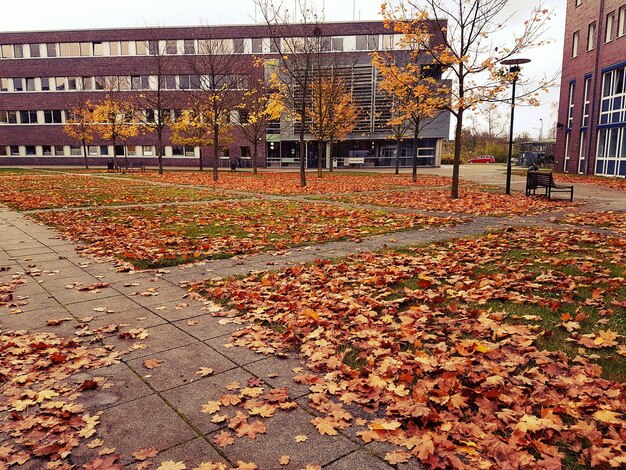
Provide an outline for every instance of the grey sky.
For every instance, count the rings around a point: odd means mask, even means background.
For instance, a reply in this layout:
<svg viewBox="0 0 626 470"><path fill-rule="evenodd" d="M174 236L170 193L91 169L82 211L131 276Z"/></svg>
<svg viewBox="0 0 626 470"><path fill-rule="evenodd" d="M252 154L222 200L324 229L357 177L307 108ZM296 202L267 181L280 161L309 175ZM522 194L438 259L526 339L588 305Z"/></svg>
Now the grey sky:
<svg viewBox="0 0 626 470"><path fill-rule="evenodd" d="M170 26L204 24L247 24L262 19L255 11L254 0L107 0L103 2L88 2L72 0L29 0L25 2L13 2L3 1L0 31L17 31L135 27L150 25ZM561 67L565 14L565 0L546 0L543 5L556 11L548 37L554 41L549 45L529 52L528 57L534 60L524 69L524 76L529 79L538 79L545 75L554 75ZM325 8L325 19L336 21L357 19L368 20L379 19L380 0L312 0L319 12ZM547 95L541 97L544 104L539 108L528 109L520 108L516 115L516 133L526 131L535 137L539 136L540 118L544 123L544 136L556 118L552 103L558 100L558 92L555 88ZM513 0L511 25L523 21L531 7L538 2L530 0ZM284 7L294 9L294 0L284 0ZM509 110L503 108L504 118ZM503 36L511 33L509 29Z"/></svg>

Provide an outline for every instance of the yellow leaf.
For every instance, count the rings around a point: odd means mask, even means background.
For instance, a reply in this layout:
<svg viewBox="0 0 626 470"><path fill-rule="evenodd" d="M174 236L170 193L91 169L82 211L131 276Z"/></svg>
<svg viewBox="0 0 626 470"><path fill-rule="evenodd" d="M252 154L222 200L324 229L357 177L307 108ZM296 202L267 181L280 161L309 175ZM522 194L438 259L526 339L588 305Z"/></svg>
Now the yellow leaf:
<svg viewBox="0 0 626 470"><path fill-rule="evenodd" d="M51 398L59 396L59 394L53 390L43 390L37 393L36 403L40 403L47 399L51 399Z"/></svg>
<svg viewBox="0 0 626 470"><path fill-rule="evenodd" d="M606 424L624 424L624 421L620 417L620 413L615 412L608 410L599 410L594 413L593 416L596 420Z"/></svg>
<svg viewBox="0 0 626 470"><path fill-rule="evenodd" d="M320 319L319 314L315 311L309 308L306 308L302 313L307 316L317 321Z"/></svg>
<svg viewBox="0 0 626 470"><path fill-rule="evenodd" d="M288 465L290 461L290 459L289 455L282 455L279 459L279 464L282 465Z"/></svg>

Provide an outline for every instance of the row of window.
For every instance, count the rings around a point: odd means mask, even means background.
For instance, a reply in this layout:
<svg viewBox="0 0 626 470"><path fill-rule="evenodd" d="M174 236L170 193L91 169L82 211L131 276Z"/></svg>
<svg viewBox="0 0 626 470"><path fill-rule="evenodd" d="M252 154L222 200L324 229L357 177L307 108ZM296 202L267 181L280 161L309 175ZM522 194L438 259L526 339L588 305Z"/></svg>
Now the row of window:
<svg viewBox="0 0 626 470"><path fill-rule="evenodd" d="M5 124L14 125L64 124L68 121L72 112L65 110L0 110L0 125ZM230 115L230 123L236 125L247 122L248 113L244 110L231 110ZM143 122L155 122L157 114L155 110L147 109L138 111L141 115L140 117ZM175 120L179 118L183 111L176 108L172 110L166 110L163 112L169 114L170 120Z"/></svg>
<svg viewBox="0 0 626 470"><path fill-rule="evenodd" d="M48 43L26 44L6 44L0 46L0 58L5 59L40 58L73 57L128 56L162 55L229 54L272 54L278 52L278 41L286 41L285 39L259 38L234 38L213 40L205 39L198 39L147 41L107 41ZM321 50L326 52L341 51L366 51L382 49L393 49L398 40L396 35L359 35L350 36L322 37L320 46ZM283 50L287 50L288 46L283 44Z"/></svg>
<svg viewBox="0 0 626 470"><path fill-rule="evenodd" d="M160 85L158 76L146 75L137 76L100 76L78 77L30 77L0 78L0 92L26 92L59 91L126 91L157 90L159 86L163 90L181 90L220 89L224 87L233 90L244 90L248 88L248 75L222 75L215 77L192 75L162 75Z"/></svg>
<svg viewBox="0 0 626 470"><path fill-rule="evenodd" d="M29 145L21 146L13 145L11 146L0 146L0 156L83 156L83 150L81 146L73 145L68 146L62 145ZM137 146L129 145L125 147L122 145L115 145L115 154L118 156L136 156L151 157L156 156L155 146ZM198 155L195 147L191 146L164 146L164 157L194 157ZM108 157L113 155L113 146L88 146L88 156L96 157L97 156Z"/></svg>
<svg viewBox="0 0 626 470"><path fill-rule="evenodd" d="M613 39L626 35L626 5L624 5L616 11L609 12L606 16L604 34L604 42L609 44ZM595 21L588 25L587 30L587 37L586 50L589 51L594 50L596 42L597 26ZM579 56L580 30L573 32L572 43L572 58Z"/></svg>

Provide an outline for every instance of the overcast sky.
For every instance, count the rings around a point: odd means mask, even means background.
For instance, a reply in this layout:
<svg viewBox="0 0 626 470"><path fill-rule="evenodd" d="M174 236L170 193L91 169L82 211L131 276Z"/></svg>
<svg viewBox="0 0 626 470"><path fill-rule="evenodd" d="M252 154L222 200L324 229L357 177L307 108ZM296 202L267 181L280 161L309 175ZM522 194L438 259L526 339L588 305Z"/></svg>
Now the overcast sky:
<svg viewBox="0 0 626 470"><path fill-rule="evenodd" d="M150 25L168 26L206 24L245 24L262 20L255 10L254 0L110 0L89 2L74 0L28 0L22 3L3 0L0 18L0 31L17 31L135 27ZM553 43L526 54L534 61L524 68L524 78L538 79L545 75L554 75L561 68L565 13L565 0L546 0L543 5L556 11L548 34ZM336 21L357 19L368 20L379 19L380 0L313 0L319 11L324 10L326 19ZM554 89L548 95L542 96L543 105L538 109L528 109L520 108L516 115L515 133L527 132L538 138L542 118L544 123L544 137L556 118L553 103L558 101L558 90ZM510 23L514 24L523 20L532 6L538 2L531 0L511 0L513 16ZM284 0L284 7L294 9L294 0ZM508 115L508 109L503 109L504 118ZM281 0L275 0L275 5Z"/></svg>

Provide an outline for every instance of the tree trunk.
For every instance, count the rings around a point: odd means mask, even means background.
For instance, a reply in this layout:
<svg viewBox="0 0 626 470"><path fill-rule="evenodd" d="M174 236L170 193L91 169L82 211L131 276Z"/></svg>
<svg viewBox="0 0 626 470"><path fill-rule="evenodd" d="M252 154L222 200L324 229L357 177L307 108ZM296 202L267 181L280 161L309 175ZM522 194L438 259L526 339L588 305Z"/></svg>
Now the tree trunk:
<svg viewBox="0 0 626 470"><path fill-rule="evenodd" d="M305 146L304 133L304 121L302 121L302 124L299 137L299 142L300 164L300 181L301 187L306 187L306 158L307 158ZM301 117L304 118L304 116Z"/></svg>
<svg viewBox="0 0 626 470"><path fill-rule="evenodd" d="M116 139L114 138L112 140L113 148L113 152L114 168L114 172L118 167L118 165L116 151Z"/></svg>
<svg viewBox="0 0 626 470"><path fill-rule="evenodd" d="M329 170L332 174L333 170L333 166L332 147L332 140L329 140L328 145L328 149L329 159L328 157L329 165Z"/></svg>
<svg viewBox="0 0 626 470"><path fill-rule="evenodd" d="M317 144L318 156L318 170L317 174L318 178L322 178L322 157L324 149L324 142L318 140Z"/></svg>
<svg viewBox="0 0 626 470"><path fill-rule="evenodd" d="M257 139L255 139L253 145L252 165L253 169L253 174L257 175L258 171L257 167L258 147L258 143Z"/></svg>
<svg viewBox="0 0 626 470"><path fill-rule="evenodd" d="M462 108L458 110L456 127L455 130L455 140L454 155L453 168L452 181L451 196L454 200L459 197L459 175L461 156L462 143L461 138L463 122L463 114L464 110Z"/></svg>
<svg viewBox="0 0 626 470"><path fill-rule="evenodd" d="M417 154L418 150L417 143L419 132L419 125L415 125L412 148L413 157L412 164L412 181L417 183Z"/></svg>
<svg viewBox="0 0 626 470"><path fill-rule="evenodd" d="M200 145L199 148L199 170L202 171L203 171L203 164L202 149L202 145Z"/></svg>
<svg viewBox="0 0 626 470"><path fill-rule="evenodd" d="M216 125L213 128L213 180L217 182L218 178L219 153L218 144L219 146L219 129Z"/></svg>
<svg viewBox="0 0 626 470"><path fill-rule="evenodd" d="M85 168L88 169L89 169L88 162L88 158L86 141L84 139L82 140L84 156L85 164Z"/></svg>
<svg viewBox="0 0 626 470"><path fill-rule="evenodd" d="M158 160L159 172L161 175L164 173L163 166L163 157L162 132L162 128L159 127L157 130L157 136L158 140L157 145ZM159 118L160 120L160 115Z"/></svg>
<svg viewBox="0 0 626 470"><path fill-rule="evenodd" d="M395 174L398 175L399 173L400 162L401 148L401 140L398 138L396 145L396 150L395 169Z"/></svg>
<svg viewBox="0 0 626 470"><path fill-rule="evenodd" d="M129 166L128 157L127 141L125 139L124 144L124 156L126 168L127 170Z"/></svg>

